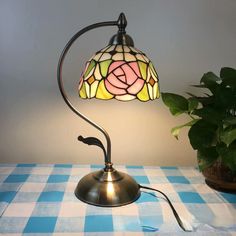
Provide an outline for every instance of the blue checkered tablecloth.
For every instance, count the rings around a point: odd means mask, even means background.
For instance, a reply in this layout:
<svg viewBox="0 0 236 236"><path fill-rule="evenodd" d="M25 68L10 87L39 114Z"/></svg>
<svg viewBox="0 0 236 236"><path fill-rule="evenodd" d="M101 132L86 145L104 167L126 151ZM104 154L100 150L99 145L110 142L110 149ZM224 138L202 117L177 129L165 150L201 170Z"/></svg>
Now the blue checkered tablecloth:
<svg viewBox="0 0 236 236"><path fill-rule="evenodd" d="M185 233L179 227L167 203L161 195L149 191L143 190L140 198L134 203L121 207L105 208L88 205L78 200L74 195L74 190L81 177L90 172L102 168L102 166L89 165L49 164L0 164L0 235L16 236L20 235L65 236L80 236L85 235L92 236L96 235L103 236L138 235L207 235L236 235L236 195L217 192L211 189L205 184L202 176L196 168L184 167L127 166L114 166L119 170L127 173L134 177L138 183L158 189L166 193L172 201L180 216L190 223L195 231L191 233Z"/></svg>

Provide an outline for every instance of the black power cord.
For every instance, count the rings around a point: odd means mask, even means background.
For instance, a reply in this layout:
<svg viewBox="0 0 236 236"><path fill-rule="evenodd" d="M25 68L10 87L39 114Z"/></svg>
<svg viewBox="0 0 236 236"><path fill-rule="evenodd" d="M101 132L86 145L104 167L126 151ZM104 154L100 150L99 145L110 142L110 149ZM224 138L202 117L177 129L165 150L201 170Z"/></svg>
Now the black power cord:
<svg viewBox="0 0 236 236"><path fill-rule="evenodd" d="M190 224L186 225L186 222L184 225L184 223L178 214L170 200L167 196L166 194L161 191L150 187L139 185L139 188L155 191L162 194L164 196L168 203L175 217L178 224L184 231L188 232L192 232L193 230Z"/></svg>

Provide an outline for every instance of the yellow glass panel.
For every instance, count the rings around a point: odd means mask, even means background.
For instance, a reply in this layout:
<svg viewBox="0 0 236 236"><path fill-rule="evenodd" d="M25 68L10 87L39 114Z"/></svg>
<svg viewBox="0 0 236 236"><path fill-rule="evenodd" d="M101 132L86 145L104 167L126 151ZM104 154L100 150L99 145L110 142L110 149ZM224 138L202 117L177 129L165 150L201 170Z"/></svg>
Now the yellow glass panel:
<svg viewBox="0 0 236 236"><path fill-rule="evenodd" d="M107 75L108 68L112 60L105 60L107 61L100 62L100 67L101 73L103 77L106 77Z"/></svg>
<svg viewBox="0 0 236 236"><path fill-rule="evenodd" d="M157 82L157 89L156 98L159 98L160 97L160 93L159 84Z"/></svg>
<svg viewBox="0 0 236 236"><path fill-rule="evenodd" d="M142 78L145 80L146 80L147 76L147 72L146 74L147 68L147 64L143 62L138 61L139 68L141 73Z"/></svg>
<svg viewBox="0 0 236 236"><path fill-rule="evenodd" d="M99 84L97 89L96 98L103 99L104 99L104 100L113 98L113 95L109 93L106 89L104 84L104 80L101 80Z"/></svg>
<svg viewBox="0 0 236 236"><path fill-rule="evenodd" d="M94 67L95 66L95 62L96 61L92 60L89 65L85 73L84 72L84 77L85 79Z"/></svg>
<svg viewBox="0 0 236 236"><path fill-rule="evenodd" d="M145 83L142 89L137 95L138 99L142 101L148 101L149 100L149 96L147 86Z"/></svg>
<svg viewBox="0 0 236 236"><path fill-rule="evenodd" d="M86 99L87 97L85 88L85 84L83 83L81 88L79 92L79 96L82 98Z"/></svg>

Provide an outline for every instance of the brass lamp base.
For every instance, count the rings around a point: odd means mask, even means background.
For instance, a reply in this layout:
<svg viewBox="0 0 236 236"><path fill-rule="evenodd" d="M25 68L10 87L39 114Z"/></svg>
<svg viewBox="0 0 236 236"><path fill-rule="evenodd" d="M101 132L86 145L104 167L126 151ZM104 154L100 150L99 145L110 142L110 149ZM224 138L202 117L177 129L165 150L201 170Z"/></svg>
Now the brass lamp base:
<svg viewBox="0 0 236 236"><path fill-rule="evenodd" d="M135 180L126 173L119 172L110 166L106 166L103 170L93 172L83 177L79 182L75 190L75 194L78 199L89 204L104 207L113 207L125 205L133 202L139 198L140 194L139 186Z"/></svg>

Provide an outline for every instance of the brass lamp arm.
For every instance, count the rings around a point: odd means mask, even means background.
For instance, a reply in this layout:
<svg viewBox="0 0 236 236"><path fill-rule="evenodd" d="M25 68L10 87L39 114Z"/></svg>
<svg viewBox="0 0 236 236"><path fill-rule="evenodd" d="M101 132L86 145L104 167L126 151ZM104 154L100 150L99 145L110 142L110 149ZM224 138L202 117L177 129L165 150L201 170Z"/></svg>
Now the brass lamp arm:
<svg viewBox="0 0 236 236"><path fill-rule="evenodd" d="M88 26L77 32L68 42L64 48L60 56L57 69L57 78L60 91L63 98L65 102L74 113L101 132L102 132L105 137L107 144L107 148L105 158L105 163L110 164L111 162L111 141L109 136L106 130L84 115L72 104L67 95L65 91L65 90L62 77L62 68L64 60L70 48L75 41L82 35L88 31L99 27L110 26L117 26L119 27L119 31L124 31L127 24L127 22L124 14L122 13L121 13L117 21L111 21L96 23Z"/></svg>

